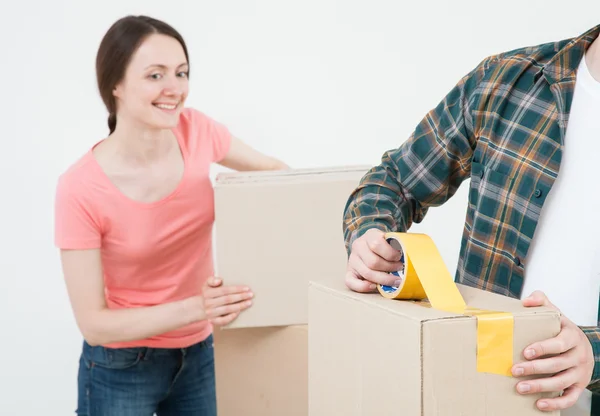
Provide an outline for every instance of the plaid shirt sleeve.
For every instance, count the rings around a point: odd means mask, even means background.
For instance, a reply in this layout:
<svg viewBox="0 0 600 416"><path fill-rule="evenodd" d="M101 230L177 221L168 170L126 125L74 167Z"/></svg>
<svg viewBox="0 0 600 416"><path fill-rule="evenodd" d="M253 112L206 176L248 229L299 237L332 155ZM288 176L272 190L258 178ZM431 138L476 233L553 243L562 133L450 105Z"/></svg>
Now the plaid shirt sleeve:
<svg viewBox="0 0 600 416"><path fill-rule="evenodd" d="M591 344L593 351L595 360L594 369L592 376L591 381L588 387L589 390L600 394L600 327L580 327L589 340Z"/></svg>
<svg viewBox="0 0 600 416"><path fill-rule="evenodd" d="M454 195L461 183L471 175L471 159L477 142L476 127L469 108L477 105L476 93L487 68L493 58L487 58L468 74L446 95L442 101L423 118L407 141L398 148L385 153L380 164L368 171L347 201L344 213L343 229L346 248L349 255L354 241L372 227L385 231L407 231L413 223L421 222L429 207L441 205Z"/></svg>

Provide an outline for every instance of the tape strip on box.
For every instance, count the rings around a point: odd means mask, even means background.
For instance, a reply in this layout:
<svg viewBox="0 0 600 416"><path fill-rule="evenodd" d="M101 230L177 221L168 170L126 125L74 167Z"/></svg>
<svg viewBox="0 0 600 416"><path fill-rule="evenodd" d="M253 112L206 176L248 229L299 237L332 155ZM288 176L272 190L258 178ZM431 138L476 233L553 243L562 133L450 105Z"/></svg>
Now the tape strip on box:
<svg viewBox="0 0 600 416"><path fill-rule="evenodd" d="M398 287L378 285L378 290L381 295L389 299L421 301L427 299L432 308L444 311L469 316L474 316L477 320L477 371L502 375L511 376L511 368L513 364L513 339L514 319L511 313L491 311L468 307L465 302L434 243L430 237L424 234L414 233L388 233L384 236L391 246L402 252L403 270L392 273L399 277L400 283Z"/></svg>

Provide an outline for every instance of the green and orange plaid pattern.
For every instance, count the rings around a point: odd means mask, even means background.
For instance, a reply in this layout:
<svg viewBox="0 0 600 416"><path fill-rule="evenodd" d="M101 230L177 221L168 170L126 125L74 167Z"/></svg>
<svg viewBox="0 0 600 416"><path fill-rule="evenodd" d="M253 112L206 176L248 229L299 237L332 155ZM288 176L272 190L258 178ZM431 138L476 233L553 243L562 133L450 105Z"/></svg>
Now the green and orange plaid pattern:
<svg viewBox="0 0 600 416"><path fill-rule="evenodd" d="M469 201L456 274L457 282L512 297L520 297L524 279L524 261L545 200L558 174L561 157L561 144L565 135L576 78L576 70L586 50L600 32L599 26L576 38L519 49L489 57L468 74L424 117L408 140L398 148L385 153L380 164L369 171L349 198L344 213L343 230L348 254L354 240L372 227L386 231L407 231L413 223L421 222L430 207L439 206L452 197L463 181L470 178ZM600 392L600 331L598 327L582 328L590 340L595 354L596 363L590 390Z"/></svg>

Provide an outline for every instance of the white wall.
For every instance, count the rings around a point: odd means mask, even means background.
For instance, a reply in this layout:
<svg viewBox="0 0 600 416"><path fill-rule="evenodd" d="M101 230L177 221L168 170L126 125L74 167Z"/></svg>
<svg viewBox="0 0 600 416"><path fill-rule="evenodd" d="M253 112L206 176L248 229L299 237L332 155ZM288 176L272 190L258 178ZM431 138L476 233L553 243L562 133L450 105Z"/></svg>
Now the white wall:
<svg viewBox="0 0 600 416"><path fill-rule="evenodd" d="M53 244L53 201L56 176L106 133L105 113L96 90L94 68L95 51L106 28L125 13L148 14L168 21L182 32L190 48L192 71L190 104L228 125L235 134L261 150L274 154L296 167L308 167L377 162L383 152L402 143L425 112L435 105L460 77L489 54L521 46L575 36L600 22L600 1L573 1L571 7L558 0L503 0L499 2L468 0L413 2L406 4L392 0L349 1L321 0L288 1L272 0L191 1L172 2L145 0L86 2L71 0L2 2L3 23L0 27L2 150L0 154L1 205L0 304L0 413L4 415L69 415L75 409L77 360L81 343L65 291L57 254ZM419 229L433 234L450 268L454 269L466 203L465 186L445 207L434 210Z"/></svg>

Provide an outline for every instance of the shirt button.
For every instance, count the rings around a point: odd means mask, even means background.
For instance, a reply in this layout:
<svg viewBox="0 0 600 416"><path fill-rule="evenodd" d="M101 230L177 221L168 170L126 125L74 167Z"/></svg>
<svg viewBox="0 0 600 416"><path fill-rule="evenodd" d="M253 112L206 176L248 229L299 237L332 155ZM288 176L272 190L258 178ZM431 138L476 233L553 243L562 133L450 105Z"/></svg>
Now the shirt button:
<svg viewBox="0 0 600 416"><path fill-rule="evenodd" d="M534 195L537 199L538 198L542 196L542 191L540 189L536 189L534 193Z"/></svg>

